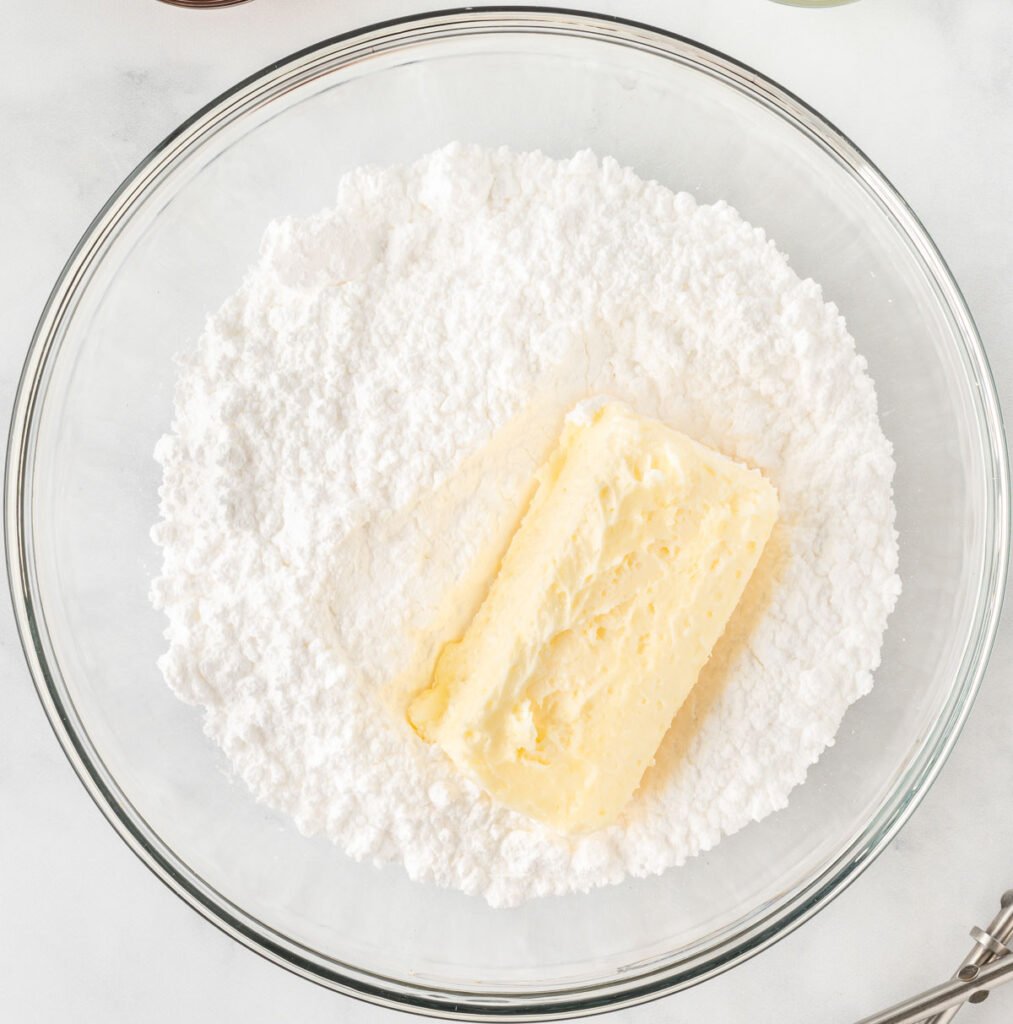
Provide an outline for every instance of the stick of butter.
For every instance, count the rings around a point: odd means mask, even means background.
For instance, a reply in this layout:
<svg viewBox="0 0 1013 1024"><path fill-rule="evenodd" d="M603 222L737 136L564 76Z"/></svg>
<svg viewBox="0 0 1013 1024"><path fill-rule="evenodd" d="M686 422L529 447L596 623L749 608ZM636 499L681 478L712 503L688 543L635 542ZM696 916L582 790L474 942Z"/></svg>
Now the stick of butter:
<svg viewBox="0 0 1013 1024"><path fill-rule="evenodd" d="M506 805L563 832L583 832L610 824L629 801L741 597L777 518L777 491L762 475L612 401L582 422L569 418L556 451L538 474L536 492L478 612L460 640L446 645L436 662L431 685L411 702L408 719L422 738L439 744L458 767Z"/></svg>

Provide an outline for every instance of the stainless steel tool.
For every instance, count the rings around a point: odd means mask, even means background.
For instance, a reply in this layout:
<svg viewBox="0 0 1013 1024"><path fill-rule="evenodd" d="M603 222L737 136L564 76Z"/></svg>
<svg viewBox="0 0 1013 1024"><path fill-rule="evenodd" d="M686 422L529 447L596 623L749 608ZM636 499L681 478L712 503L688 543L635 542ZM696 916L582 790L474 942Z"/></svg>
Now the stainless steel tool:
<svg viewBox="0 0 1013 1024"><path fill-rule="evenodd" d="M986 929L974 927L970 933L976 944L963 962L952 980L937 986L879 1013L861 1020L857 1024L949 1024L965 1003L979 1003L985 1000L992 989L1013 980L1013 958L1010 947L1013 942L1013 890L1009 890L1002 895L1000 910Z"/></svg>

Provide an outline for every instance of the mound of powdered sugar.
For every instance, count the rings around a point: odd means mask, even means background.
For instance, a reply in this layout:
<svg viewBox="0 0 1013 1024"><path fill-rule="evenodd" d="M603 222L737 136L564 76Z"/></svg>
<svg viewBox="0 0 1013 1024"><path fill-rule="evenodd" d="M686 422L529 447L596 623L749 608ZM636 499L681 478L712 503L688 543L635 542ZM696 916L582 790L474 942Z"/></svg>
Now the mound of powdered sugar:
<svg viewBox="0 0 1013 1024"><path fill-rule="evenodd" d="M268 227L259 260L182 361L172 428L156 450L165 472L155 539L164 557L152 600L169 618L162 672L179 697L204 707L207 729L257 798L292 816L306 834L323 833L354 858L401 862L412 877L479 893L496 906L660 872L780 807L833 736L848 705L869 690L888 616L899 593L890 447L879 426L873 385L839 314L812 281L800 281L771 242L724 203L707 207L585 152L568 161L454 144L406 167L360 169L341 178L335 208ZM763 471L779 490L782 516L741 606L620 823L586 837L562 838L494 802L412 732L404 720L404 697L441 643L463 630L530 493L531 480L575 401L600 394L613 397Z"/></svg>

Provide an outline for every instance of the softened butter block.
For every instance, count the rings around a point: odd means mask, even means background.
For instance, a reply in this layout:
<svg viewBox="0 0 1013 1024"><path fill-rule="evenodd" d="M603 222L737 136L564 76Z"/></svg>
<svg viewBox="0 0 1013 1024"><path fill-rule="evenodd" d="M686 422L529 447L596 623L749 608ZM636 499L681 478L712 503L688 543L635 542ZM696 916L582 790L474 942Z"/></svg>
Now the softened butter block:
<svg viewBox="0 0 1013 1024"><path fill-rule="evenodd" d="M621 404L609 402L583 421L567 421L558 447L538 475L536 492L481 606L461 640L445 645L435 665L431 687L418 695L409 707L409 720L422 737L441 746L458 767L505 804L562 832L588 831L612 823L638 787L676 713L685 700L747 585L777 517L776 490L762 475Z"/></svg>

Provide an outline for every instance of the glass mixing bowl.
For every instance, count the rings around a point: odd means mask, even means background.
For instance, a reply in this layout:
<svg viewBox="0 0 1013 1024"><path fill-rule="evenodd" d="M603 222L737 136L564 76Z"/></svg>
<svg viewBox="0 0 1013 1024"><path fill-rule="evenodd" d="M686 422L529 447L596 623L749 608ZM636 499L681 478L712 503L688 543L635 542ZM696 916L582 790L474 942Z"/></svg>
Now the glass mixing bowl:
<svg viewBox="0 0 1013 1024"><path fill-rule="evenodd" d="M905 203L853 144L797 98L736 62L670 34L611 18L520 9L460 11L385 23L316 45L252 76L188 121L149 156L109 201L72 255L47 305L29 353L14 412L6 485L7 554L15 609L31 673L58 738L92 797L125 840L164 882L212 922L261 954L313 980L370 1001L455 1018L573 1016L642 1001L724 971L784 935L838 894L885 846L925 792L956 738L984 670L1000 607L1008 544L1007 466L999 408L982 347L960 293L932 242ZM271 217L312 212L330 202L338 174L359 164L409 160L453 139L542 150L560 158L588 146L705 202L725 198L774 237L802 276L812 275L840 306L877 383L884 429L896 447L896 487L904 592L889 628L874 691L849 711L839 736L784 811L723 841L714 851L660 877L498 912L474 898L410 883L401 870L353 863L325 841L302 838L289 822L254 802L201 731L200 712L174 699L156 669L164 624L145 597L159 557L147 534L156 517L159 474L151 450L170 422L175 353L195 342L205 315L236 288Z"/></svg>

